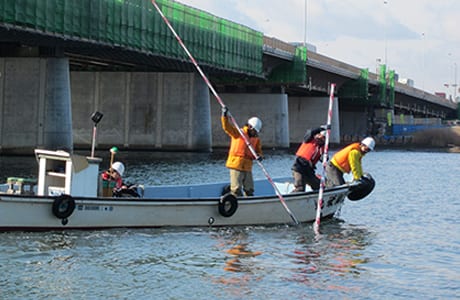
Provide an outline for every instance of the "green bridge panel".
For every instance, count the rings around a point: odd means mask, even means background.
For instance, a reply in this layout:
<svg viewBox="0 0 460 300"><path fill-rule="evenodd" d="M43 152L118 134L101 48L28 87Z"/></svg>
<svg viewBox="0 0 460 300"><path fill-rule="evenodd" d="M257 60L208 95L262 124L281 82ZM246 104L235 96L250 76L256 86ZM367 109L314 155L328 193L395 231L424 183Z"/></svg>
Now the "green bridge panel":
<svg viewBox="0 0 460 300"><path fill-rule="evenodd" d="M150 1L146 0L0 0L0 22L36 30L43 33L60 36L64 35L68 38L105 44L111 46L116 46L168 57L189 60L185 53ZM263 77L263 33L251 29L245 26L222 19L200 10L189 7L176 2L165 0L156 0L159 6L189 50L199 63L258 77Z"/></svg>
<svg viewBox="0 0 460 300"><path fill-rule="evenodd" d="M389 85L388 98L387 103L390 108L394 108L395 92L394 87L395 89L395 72L396 71L392 70L388 73L388 87Z"/></svg>
<svg viewBox="0 0 460 300"><path fill-rule="evenodd" d="M307 69L306 65L307 57L307 48L300 46L296 48L295 55L292 62L286 62L282 64L273 70L268 79L270 82L285 83L295 83L300 84L305 83L307 76Z"/></svg>
<svg viewBox="0 0 460 300"><path fill-rule="evenodd" d="M364 104L368 103L369 99L368 94L369 96L369 89L368 87L369 73L368 69L361 69L360 76L359 78L354 80L350 80L344 83L341 87L338 92L338 96L341 98L348 99L356 103Z"/></svg>
<svg viewBox="0 0 460 300"><path fill-rule="evenodd" d="M386 65L382 64L384 65L380 65L379 82L379 102L382 106L390 108L394 108L394 101L395 93L394 89L395 85L395 70L386 71Z"/></svg>

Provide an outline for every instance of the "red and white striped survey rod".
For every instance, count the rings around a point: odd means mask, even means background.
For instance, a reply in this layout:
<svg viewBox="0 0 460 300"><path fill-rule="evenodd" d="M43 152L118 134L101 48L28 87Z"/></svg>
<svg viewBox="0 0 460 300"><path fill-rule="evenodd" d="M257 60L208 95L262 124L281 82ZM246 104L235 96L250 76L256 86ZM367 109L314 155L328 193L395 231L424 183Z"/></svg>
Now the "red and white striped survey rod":
<svg viewBox="0 0 460 300"><path fill-rule="evenodd" d="M198 64L170 23L169 21L162 12L155 0L151 0L152 3L168 27L186 53L197 70L219 103L222 108L226 107L226 106ZM276 185L261 162L258 160L259 156L258 155L241 129L238 125L236 121L233 117L229 111L228 116L235 127L244 140L247 146L256 160L258 164L261 168L264 174L274 189L283 206L295 224L299 224L297 219L288 207L285 201Z"/></svg>
<svg viewBox="0 0 460 300"><path fill-rule="evenodd" d="M325 182L326 178L325 174L325 170L327 163L328 154L329 146L329 140L331 128L332 118L332 113L334 97L334 92L336 84L331 82L330 90L329 105L328 111L326 132L325 143L322 161L322 172L320 182L320 187L318 197L317 206L316 219L314 224L315 230L319 229L321 214L321 210L323 203L323 192L325 188Z"/></svg>

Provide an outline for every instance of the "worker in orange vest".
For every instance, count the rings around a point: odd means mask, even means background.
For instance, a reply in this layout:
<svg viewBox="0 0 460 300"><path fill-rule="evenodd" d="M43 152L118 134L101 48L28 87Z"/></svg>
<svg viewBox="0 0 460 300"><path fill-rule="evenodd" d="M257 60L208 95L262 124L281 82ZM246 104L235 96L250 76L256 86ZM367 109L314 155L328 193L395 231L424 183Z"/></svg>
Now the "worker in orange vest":
<svg viewBox="0 0 460 300"><path fill-rule="evenodd" d="M321 158L324 152L325 139L326 131L320 127L312 130L308 130L304 137L303 141L296 152L296 158L292 167L292 171L294 179L294 188L293 192L304 192L307 184L314 190L318 190L320 186L320 179L315 173L316 165Z"/></svg>
<svg viewBox="0 0 460 300"><path fill-rule="evenodd" d="M365 154L375 149L375 140L371 137L366 137L360 142L352 143L336 153L326 166L326 184L328 187L340 185L345 183L343 176L344 173L352 173L354 181L360 180L363 175L363 173L361 161Z"/></svg>
<svg viewBox="0 0 460 300"><path fill-rule="evenodd" d="M262 149L261 142L258 136L262 127L262 121L256 117L251 117L241 130L257 154L255 158L248 146L236 127L229 120L227 107L223 107L221 121L223 129L231 138L230 149L226 163L226 167L230 170L230 192L236 196L254 196L254 184L252 172L253 162L254 159L262 160Z"/></svg>

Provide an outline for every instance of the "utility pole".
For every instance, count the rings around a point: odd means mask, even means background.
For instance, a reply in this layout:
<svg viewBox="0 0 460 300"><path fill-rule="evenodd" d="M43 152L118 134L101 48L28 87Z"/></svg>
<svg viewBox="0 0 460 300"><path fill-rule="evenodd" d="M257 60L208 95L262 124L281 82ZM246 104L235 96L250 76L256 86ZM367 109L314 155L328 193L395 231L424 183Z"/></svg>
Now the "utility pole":
<svg viewBox="0 0 460 300"><path fill-rule="evenodd" d="M388 25L387 8L388 1L384 0L384 5L385 13L384 11L385 16L384 35L384 64L387 65L387 29Z"/></svg>
<svg viewBox="0 0 460 300"><path fill-rule="evenodd" d="M304 3L304 45L302 46L306 47L307 39L307 0L305 0Z"/></svg>
<svg viewBox="0 0 460 300"><path fill-rule="evenodd" d="M458 63L454 62L454 81L453 85L454 89L454 102L457 102L457 87L458 89L457 80L457 64Z"/></svg>

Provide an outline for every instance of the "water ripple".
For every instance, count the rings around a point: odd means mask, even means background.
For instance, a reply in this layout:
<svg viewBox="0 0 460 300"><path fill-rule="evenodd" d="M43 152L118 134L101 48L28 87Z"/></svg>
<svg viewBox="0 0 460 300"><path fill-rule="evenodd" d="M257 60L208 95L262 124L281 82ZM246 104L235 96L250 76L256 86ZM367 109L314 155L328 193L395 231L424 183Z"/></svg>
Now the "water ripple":
<svg viewBox="0 0 460 300"><path fill-rule="evenodd" d="M396 151L378 151L365 156L363 160L364 167L377 181L376 189L365 199L357 202L346 201L339 217L321 223L320 234L315 236L312 224L297 226L246 226L231 228L126 229L91 231L0 233L0 293L4 299L270 299L455 299L460 289L458 270L460 266L460 202L457 196L460 183L458 154ZM168 158L162 155L146 153L135 159L119 158L127 162L127 177L131 182L147 181L155 184L194 183L228 179L228 171L224 166L225 154L175 154ZM264 163L271 174L289 177L292 153L267 153ZM255 177L263 178L262 171L255 169Z"/></svg>

